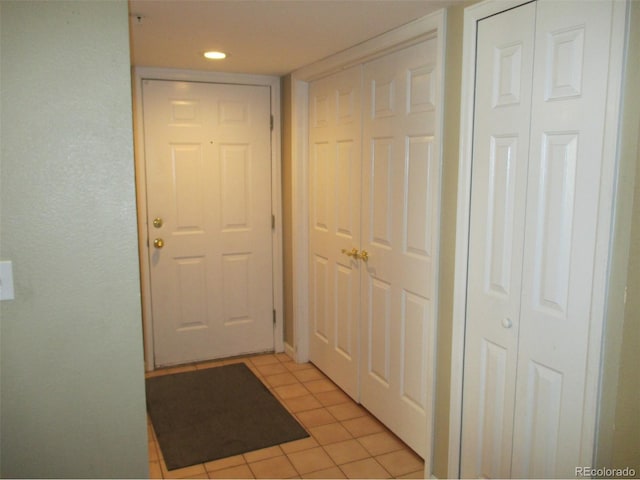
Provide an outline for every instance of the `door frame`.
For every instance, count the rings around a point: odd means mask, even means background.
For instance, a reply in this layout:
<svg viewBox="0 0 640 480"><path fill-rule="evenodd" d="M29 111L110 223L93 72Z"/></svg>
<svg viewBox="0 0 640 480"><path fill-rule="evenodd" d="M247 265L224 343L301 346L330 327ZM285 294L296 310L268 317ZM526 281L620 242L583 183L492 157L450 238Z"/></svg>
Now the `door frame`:
<svg viewBox="0 0 640 480"><path fill-rule="evenodd" d="M295 71L291 74L291 98L292 110L291 114L292 230L292 250L293 276L295 280L292 285L293 320L294 326L294 345L286 345L287 351L299 362L309 361L309 216L308 212L309 204L309 151L308 147L309 131L308 119L309 115L309 82L416 44L422 41L436 37L438 42L436 58L436 64L439 71L438 81L441 86L441 100L437 116L439 125L443 125L445 84L444 75L446 9L440 9L400 27L366 41L358 45ZM426 478L431 478L432 452L425 459L425 470ZM438 161L442 164L442 148L440 148ZM429 383L435 386L435 378L428 378Z"/></svg>
<svg viewBox="0 0 640 480"><path fill-rule="evenodd" d="M146 165L143 122L142 83L145 79L259 86L269 87L270 91L271 113L273 117L273 127L271 131L271 185L272 213L275 217L275 225L272 230L273 286L273 307L275 311L274 340L274 348L276 352L284 352L283 330L284 326L283 313L282 212L281 151L281 127L280 78L276 76L253 75L147 67L133 67L133 90L134 153L135 159L136 193L138 222L138 243L140 263L141 299L145 365L146 372L154 370L153 322L151 303L149 247L147 216Z"/></svg>
<svg viewBox="0 0 640 480"><path fill-rule="evenodd" d="M477 23L481 19L531 2L533 0L487 0L466 8L464 13L460 130L454 285L449 423L448 472L449 478L459 478L462 418L462 404L464 357L464 343L467 296L467 264L469 249L469 234L472 154ZM620 115L620 104L625 47L627 2L614 2L607 90L606 115L603 149L603 168L601 177L596 249L596 258L606 258L607 262L596 262L592 297L589 336L585 410L582 420L581 465L592 465L594 460L602 346L602 340L611 266L612 228L615 195L618 173L619 154L617 146Z"/></svg>

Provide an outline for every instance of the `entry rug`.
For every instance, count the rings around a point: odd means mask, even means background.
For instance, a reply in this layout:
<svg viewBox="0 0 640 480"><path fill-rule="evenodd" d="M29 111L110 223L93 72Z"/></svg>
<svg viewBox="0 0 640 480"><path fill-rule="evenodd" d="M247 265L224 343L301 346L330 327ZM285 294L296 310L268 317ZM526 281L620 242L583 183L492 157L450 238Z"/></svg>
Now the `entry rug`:
<svg viewBox="0 0 640 480"><path fill-rule="evenodd" d="M147 408L168 470L180 468L231 456L303 438L310 436L244 363L230 365L171 375L154 377L146 379Z"/></svg>

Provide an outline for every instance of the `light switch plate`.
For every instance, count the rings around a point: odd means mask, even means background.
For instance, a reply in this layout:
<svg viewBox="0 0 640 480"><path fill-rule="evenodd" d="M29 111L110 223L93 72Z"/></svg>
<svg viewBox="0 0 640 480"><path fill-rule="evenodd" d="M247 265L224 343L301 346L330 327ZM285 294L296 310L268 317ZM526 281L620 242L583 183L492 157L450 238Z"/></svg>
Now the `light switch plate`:
<svg viewBox="0 0 640 480"><path fill-rule="evenodd" d="M13 282L12 261L0 261L0 300L10 300L14 299L14 287Z"/></svg>

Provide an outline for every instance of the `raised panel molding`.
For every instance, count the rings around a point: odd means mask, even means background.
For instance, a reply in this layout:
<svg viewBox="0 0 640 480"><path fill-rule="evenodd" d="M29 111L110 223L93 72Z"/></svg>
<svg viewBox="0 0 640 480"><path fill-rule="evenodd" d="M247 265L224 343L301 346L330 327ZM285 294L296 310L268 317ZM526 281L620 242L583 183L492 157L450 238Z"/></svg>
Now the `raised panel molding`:
<svg viewBox="0 0 640 480"><path fill-rule="evenodd" d="M401 334L402 338L401 347L403 352L401 370L401 394L404 400L408 402L415 408L421 411L426 410L427 400L427 392L426 379L422 375L426 366L426 359L432 357L428 347L432 343L428 340L433 338L433 322L429 314L431 308L429 300L403 289L402 294L402 323Z"/></svg>
<svg viewBox="0 0 640 480"><path fill-rule="evenodd" d="M514 469L525 478L552 478L556 476L556 455L558 444L563 381L563 374L541 364L532 361L529 365L527 382L527 405L524 415L527 420L522 452L523 456L518 459L518 465L514 465Z"/></svg>
<svg viewBox="0 0 640 480"><path fill-rule="evenodd" d="M247 307L250 303L250 292L249 263L251 260L251 255L246 253L224 255L222 261L223 276L224 280L223 311L223 321L226 326L250 322L252 321L249 314Z"/></svg>
<svg viewBox="0 0 640 480"><path fill-rule="evenodd" d="M240 124L245 124L249 123L249 108L246 102L228 101L221 101L219 105L219 123L222 125L232 126Z"/></svg>
<svg viewBox="0 0 640 480"><path fill-rule="evenodd" d="M199 102L188 100L175 100L171 102L171 118L169 124L173 126L189 126L198 125L201 123L200 114L200 107Z"/></svg>
<svg viewBox="0 0 640 480"><path fill-rule="evenodd" d="M539 165L539 186L537 212L534 296L538 307L560 318L566 317L570 275L575 189L578 145L578 132L571 133L546 133L543 138L542 155Z"/></svg>
<svg viewBox="0 0 640 480"><path fill-rule="evenodd" d="M312 210L313 216L312 220L314 228L323 231L329 231L328 222L328 174L329 152L329 143L317 143L313 145L312 162L311 168L313 173L313 185Z"/></svg>
<svg viewBox="0 0 640 480"><path fill-rule="evenodd" d="M251 213L249 209L251 204L251 174L250 151L248 145L228 145L222 144L220 148L221 182L220 180L222 224L224 230L250 229L249 220Z"/></svg>
<svg viewBox="0 0 640 480"><path fill-rule="evenodd" d="M425 112L435 110L436 80L434 73L435 65L427 65L418 68L407 70L407 93L407 113L413 113Z"/></svg>
<svg viewBox="0 0 640 480"><path fill-rule="evenodd" d="M421 257L431 257L433 214L434 216L433 183L434 168L433 161L433 136L406 137L406 162L404 184L405 197L404 202L404 216L403 220L404 230L405 251Z"/></svg>
<svg viewBox="0 0 640 480"><path fill-rule="evenodd" d="M371 175L372 185L370 202L372 206L370 214L370 223L372 227L370 234L370 238L373 243L387 248L391 246L392 204L392 179L393 141L389 138L372 139L372 156Z"/></svg>
<svg viewBox="0 0 640 480"><path fill-rule="evenodd" d="M174 259L175 263L175 269L178 281L178 293L179 301L176 302L179 307L176 331L180 332L197 329L204 329L208 328L206 324L200 320L196 321L189 321L184 319L207 319L206 302L203 301L206 297L207 290L204 257L183 257Z"/></svg>
<svg viewBox="0 0 640 480"><path fill-rule="evenodd" d="M372 80L372 86L373 98L371 116L373 119L377 119L392 116L396 114L395 97L395 82L393 79L388 81L378 80Z"/></svg>
<svg viewBox="0 0 640 480"><path fill-rule="evenodd" d="M503 437L504 427L503 421L504 417L504 407L506 391L507 352L504 348L484 339L481 344L480 365L481 375L479 397L479 418L483 419L479 426L477 447L480 451L476 458L479 458L478 474L484 478L498 478L503 476L504 455L510 454L510 446L506 445Z"/></svg>
<svg viewBox="0 0 640 480"><path fill-rule="evenodd" d="M329 104L327 96L318 96L314 97L313 108L313 122L315 127L318 128L327 126L329 123Z"/></svg>
<svg viewBox="0 0 640 480"><path fill-rule="evenodd" d="M516 181L518 165L517 153L518 149L518 138L513 136L506 136L502 137L492 136L490 142L489 167L489 177L487 213L488 226L487 231L486 248L485 291L503 297L507 296L511 290L511 278L515 212Z"/></svg>
<svg viewBox="0 0 640 480"><path fill-rule="evenodd" d="M354 309L354 301L359 301L354 296L354 281L358 282L357 273L347 266L338 264L336 267L335 278L335 314L334 318L335 340L335 350L349 360L353 359L354 353L351 349L353 332L351 320L355 314Z"/></svg>
<svg viewBox="0 0 640 480"><path fill-rule="evenodd" d="M356 121L354 89L343 90L339 89L336 92L336 103L337 107L336 109L337 123L342 124L350 123Z"/></svg>
<svg viewBox="0 0 640 480"><path fill-rule="evenodd" d="M368 349L369 355L367 361L367 373L386 387L389 386L390 351L389 350L390 331L391 295L391 285L385 281L369 276L369 289L370 293L369 298L371 305L369 309L369 316L366 320L368 323L368 338L364 339L368 344Z"/></svg>
<svg viewBox="0 0 640 480"><path fill-rule="evenodd" d="M361 159L353 157L355 148L353 140L346 140L337 142L336 151L335 185L336 191L336 209L335 213L336 223L336 233L347 238L353 238L355 229L358 227L354 217L353 195L352 187L353 177L352 173L355 167L354 163Z"/></svg>
<svg viewBox="0 0 640 480"><path fill-rule="evenodd" d="M202 209L203 201L203 186L201 181L203 164L202 147L198 144L179 144L170 146L174 173L175 177L174 184L174 203L176 211L176 232L192 232L196 230L202 231L204 217Z"/></svg>
<svg viewBox="0 0 640 480"><path fill-rule="evenodd" d="M493 79L492 104L494 108L517 104L520 102L520 91L522 64L522 44L518 43L497 48L494 49Z"/></svg>
<svg viewBox="0 0 640 480"><path fill-rule="evenodd" d="M329 278L328 265L328 259L320 256L316 255L313 262L313 296L314 300L313 307L313 334L324 342L328 344L328 316L329 312L328 301L328 294L329 290L328 285Z"/></svg>
<svg viewBox="0 0 640 480"><path fill-rule="evenodd" d="M584 25L549 33L547 40L547 64L546 87L546 100L553 100L580 96L582 91L582 84L584 48Z"/></svg>

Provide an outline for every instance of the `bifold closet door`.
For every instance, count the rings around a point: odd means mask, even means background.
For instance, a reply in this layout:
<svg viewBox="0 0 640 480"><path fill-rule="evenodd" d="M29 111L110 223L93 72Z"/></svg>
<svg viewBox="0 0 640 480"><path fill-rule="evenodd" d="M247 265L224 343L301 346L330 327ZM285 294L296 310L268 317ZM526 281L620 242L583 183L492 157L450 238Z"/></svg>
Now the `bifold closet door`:
<svg viewBox="0 0 640 480"><path fill-rule="evenodd" d="M311 83L309 94L309 178L310 220L309 224L310 274L309 308L310 316L310 359L342 389L355 399L359 398L358 387L360 296L360 276L361 262L353 256L344 254L360 247L361 143L361 67L357 66L345 71Z"/></svg>
<svg viewBox="0 0 640 480"><path fill-rule="evenodd" d="M435 353L440 181L439 141L436 137L439 88L436 66L436 37L366 64L363 73L363 148L362 249L368 252L369 258L362 271L361 403L425 459L430 451Z"/></svg>
<svg viewBox="0 0 640 480"><path fill-rule="evenodd" d="M597 359L589 359L590 325L595 264L608 259L596 258L601 174L612 11L611 1L549 2L540 0L482 20L478 24L476 94L469 250L462 432L461 471L463 477L567 478L575 475L575 468L591 457L592 445L581 445L582 432L595 426L595 419L585 420L585 408L597 399L585 397L587 369L597 366Z"/></svg>
<svg viewBox="0 0 640 480"><path fill-rule="evenodd" d="M520 303L527 180L527 162L529 146L531 86L533 69L535 4L532 3L480 21L478 25L476 94L468 271L467 310L465 344L465 361L461 471L463 477L509 478L510 474Z"/></svg>

